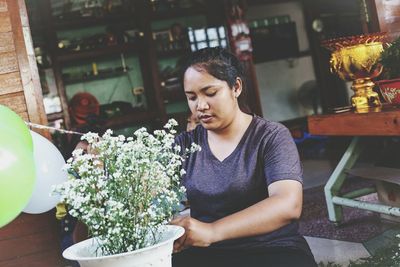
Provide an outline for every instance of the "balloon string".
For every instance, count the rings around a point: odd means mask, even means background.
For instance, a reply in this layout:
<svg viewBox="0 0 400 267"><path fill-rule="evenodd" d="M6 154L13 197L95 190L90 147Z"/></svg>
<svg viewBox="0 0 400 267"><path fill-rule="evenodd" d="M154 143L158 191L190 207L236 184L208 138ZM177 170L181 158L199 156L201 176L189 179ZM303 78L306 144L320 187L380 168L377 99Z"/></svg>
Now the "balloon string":
<svg viewBox="0 0 400 267"><path fill-rule="evenodd" d="M53 127L46 126L29 122L25 122L27 125L33 128L49 130L51 130L67 134L69 134L84 135L83 133L72 131L60 129Z"/></svg>

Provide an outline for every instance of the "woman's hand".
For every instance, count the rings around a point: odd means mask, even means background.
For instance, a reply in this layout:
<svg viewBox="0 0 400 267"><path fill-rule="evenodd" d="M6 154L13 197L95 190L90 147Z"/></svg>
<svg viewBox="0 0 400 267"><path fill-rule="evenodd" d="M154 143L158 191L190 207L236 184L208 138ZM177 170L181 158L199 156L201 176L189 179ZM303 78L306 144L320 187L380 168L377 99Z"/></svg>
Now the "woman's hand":
<svg viewBox="0 0 400 267"><path fill-rule="evenodd" d="M195 219L189 216L184 216L182 217L178 217L172 220L170 224L181 226L185 228L185 232L183 236L176 240L174 244L174 252L178 252L187 247L191 246L204 247L208 247L211 243L215 242L215 236L213 225L210 223L205 223Z"/></svg>

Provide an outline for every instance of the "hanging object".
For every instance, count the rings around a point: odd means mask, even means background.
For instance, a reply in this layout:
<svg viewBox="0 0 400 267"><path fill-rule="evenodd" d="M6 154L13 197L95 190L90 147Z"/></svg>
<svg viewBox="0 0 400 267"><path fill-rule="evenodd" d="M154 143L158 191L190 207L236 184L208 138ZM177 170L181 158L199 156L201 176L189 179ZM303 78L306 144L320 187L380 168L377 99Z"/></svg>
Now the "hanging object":
<svg viewBox="0 0 400 267"><path fill-rule="evenodd" d="M365 113L371 111L381 111L381 103L379 99L379 95L373 91L374 83L371 79L378 77L382 70L382 65L378 62L383 49L383 42L386 37L386 33L375 33L373 34L363 35L339 38L323 41L321 45L330 50L332 54L330 60L331 72L337 74L342 80L353 81L351 88L355 93L351 98L351 104L357 113Z"/></svg>
<svg viewBox="0 0 400 267"><path fill-rule="evenodd" d="M252 45L250 35L250 31L246 21L245 22L243 9L241 8L239 4L232 4L229 11L228 18L228 32L230 36L230 40L232 52L242 61L248 60L252 58L252 50L253 52Z"/></svg>

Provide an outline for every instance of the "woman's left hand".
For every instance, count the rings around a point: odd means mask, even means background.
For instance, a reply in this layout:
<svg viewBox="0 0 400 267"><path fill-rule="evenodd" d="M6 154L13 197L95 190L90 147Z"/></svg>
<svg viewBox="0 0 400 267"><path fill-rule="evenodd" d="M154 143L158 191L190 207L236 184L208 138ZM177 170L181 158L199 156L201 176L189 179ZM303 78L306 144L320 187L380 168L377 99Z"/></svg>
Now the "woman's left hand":
<svg viewBox="0 0 400 267"><path fill-rule="evenodd" d="M195 219L189 216L182 216L184 217L179 217L172 220L170 224L181 226L185 228L185 232L183 236L176 240L174 244L174 252L178 252L187 247L191 246L204 247L208 247L211 243L215 242L214 240L215 236L214 229L211 223L205 223Z"/></svg>

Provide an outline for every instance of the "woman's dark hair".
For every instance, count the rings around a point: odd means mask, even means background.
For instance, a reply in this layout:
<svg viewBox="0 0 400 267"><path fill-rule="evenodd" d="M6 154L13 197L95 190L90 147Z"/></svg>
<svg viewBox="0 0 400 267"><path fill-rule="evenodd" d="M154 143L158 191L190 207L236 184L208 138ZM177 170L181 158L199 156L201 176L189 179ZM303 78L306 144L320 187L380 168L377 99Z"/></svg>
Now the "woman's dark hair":
<svg viewBox="0 0 400 267"><path fill-rule="evenodd" d="M250 113L250 110L246 103L246 82L244 70L242 65L240 61L231 53L224 49L220 47L215 47L211 48L204 48L194 52L190 54L182 68L182 72L181 76L183 82L184 74L188 68L192 67L199 71L205 71L209 74L222 81L226 81L229 87L231 88L235 85L237 77L241 78L242 82L242 91L238 99L239 108L244 112Z"/></svg>

